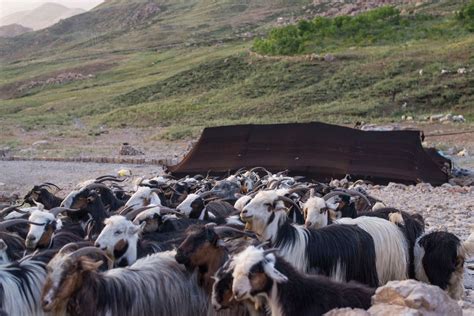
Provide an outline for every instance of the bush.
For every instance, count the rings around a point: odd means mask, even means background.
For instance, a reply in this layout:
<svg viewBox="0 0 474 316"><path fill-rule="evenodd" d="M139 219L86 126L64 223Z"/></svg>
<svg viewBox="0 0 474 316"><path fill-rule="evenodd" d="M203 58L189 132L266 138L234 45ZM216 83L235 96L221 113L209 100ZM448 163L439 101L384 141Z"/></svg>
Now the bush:
<svg viewBox="0 0 474 316"><path fill-rule="evenodd" d="M318 17L312 20L303 20L294 25L273 29L269 33L265 39L258 39L254 42L253 49L258 53L274 55L290 55L307 52L322 52L329 48L338 47L360 46L378 44L388 44L405 42L411 40L430 38L447 38L451 37L450 29L444 25L442 20L426 14L421 14L401 16L399 10L390 6L385 6L354 16L340 16L332 18ZM470 17L474 11L474 5L459 13L460 19L465 19L469 21L474 21L474 17Z"/></svg>
<svg viewBox="0 0 474 316"><path fill-rule="evenodd" d="M474 32L474 0L471 1L471 2L463 6L459 12L457 14L457 18L470 32Z"/></svg>

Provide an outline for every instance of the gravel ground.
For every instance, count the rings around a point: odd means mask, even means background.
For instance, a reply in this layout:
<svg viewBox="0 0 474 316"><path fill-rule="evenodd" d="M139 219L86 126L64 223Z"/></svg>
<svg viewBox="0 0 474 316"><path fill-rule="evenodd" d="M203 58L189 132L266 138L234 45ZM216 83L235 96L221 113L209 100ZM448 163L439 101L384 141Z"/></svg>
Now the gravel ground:
<svg viewBox="0 0 474 316"><path fill-rule="evenodd" d="M116 175L120 169L131 169L132 175L143 176L152 176L163 172L159 166L151 165L106 164L94 163L59 162L39 161L0 161L0 191L13 192L19 192L21 196L31 189L33 185L45 182L51 182L57 185L63 189L63 194L67 194L68 191L75 187L75 185L85 180L95 178L102 175Z"/></svg>

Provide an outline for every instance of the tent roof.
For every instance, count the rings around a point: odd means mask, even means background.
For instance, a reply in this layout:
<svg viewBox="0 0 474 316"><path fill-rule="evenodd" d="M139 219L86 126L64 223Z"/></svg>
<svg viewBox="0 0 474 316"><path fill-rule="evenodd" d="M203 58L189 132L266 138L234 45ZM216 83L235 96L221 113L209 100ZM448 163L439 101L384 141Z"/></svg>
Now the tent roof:
<svg viewBox="0 0 474 316"><path fill-rule="evenodd" d="M397 131L366 131L328 124L314 122L309 123L274 124L264 125L241 125L206 128L198 141L181 162L176 165L167 167L171 174L179 176L209 173L219 175L245 167L263 166L273 172L289 169L291 174L306 176L321 181L328 181L334 178L341 178L348 174L355 178L366 179L377 183L398 182L405 183L428 182L434 185L439 185L448 181L448 174L442 170L443 160L434 153L425 151L421 143L421 132L409 130Z"/></svg>

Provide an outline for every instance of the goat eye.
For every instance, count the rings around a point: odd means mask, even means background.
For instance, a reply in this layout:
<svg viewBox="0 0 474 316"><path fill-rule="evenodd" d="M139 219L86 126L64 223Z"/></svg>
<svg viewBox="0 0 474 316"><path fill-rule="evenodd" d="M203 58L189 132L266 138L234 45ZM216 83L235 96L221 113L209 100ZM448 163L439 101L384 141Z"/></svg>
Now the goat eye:
<svg viewBox="0 0 474 316"><path fill-rule="evenodd" d="M122 234L122 231L117 231L113 234L118 235Z"/></svg>

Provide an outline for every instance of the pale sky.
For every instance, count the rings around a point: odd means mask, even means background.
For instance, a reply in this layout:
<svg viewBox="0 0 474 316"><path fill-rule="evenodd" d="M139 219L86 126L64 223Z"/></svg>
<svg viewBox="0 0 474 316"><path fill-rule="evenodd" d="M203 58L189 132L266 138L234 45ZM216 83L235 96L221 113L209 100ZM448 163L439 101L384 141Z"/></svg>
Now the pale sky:
<svg viewBox="0 0 474 316"><path fill-rule="evenodd" d="M0 0L0 17L2 17L18 11L31 10L36 8L43 4L43 3L52 2L58 3L70 8L81 8L85 10L89 10L94 7L103 2L105 0Z"/></svg>

